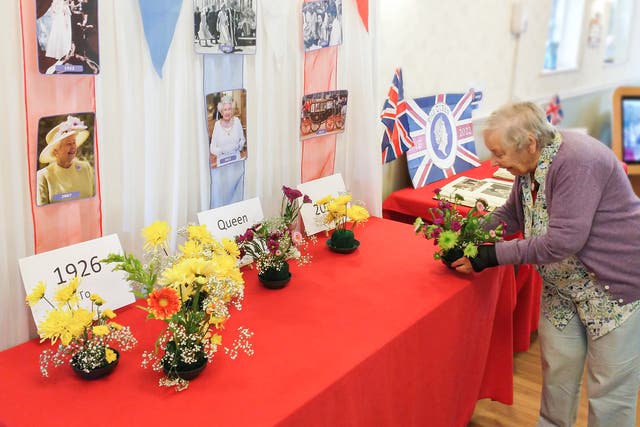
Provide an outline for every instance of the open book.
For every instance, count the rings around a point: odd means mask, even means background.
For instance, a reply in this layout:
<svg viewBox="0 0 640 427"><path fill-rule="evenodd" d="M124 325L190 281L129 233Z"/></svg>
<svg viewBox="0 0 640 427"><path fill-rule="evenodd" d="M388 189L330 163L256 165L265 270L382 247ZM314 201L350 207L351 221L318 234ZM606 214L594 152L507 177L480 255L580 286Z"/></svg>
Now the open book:
<svg viewBox="0 0 640 427"><path fill-rule="evenodd" d="M481 180L468 177L462 176L444 186L441 190L441 197L453 201L454 199L454 194L458 194L464 198L457 203L466 206L473 207L478 199L482 199L487 202L490 210L495 209L505 203L510 194L513 182L506 181L487 178Z"/></svg>

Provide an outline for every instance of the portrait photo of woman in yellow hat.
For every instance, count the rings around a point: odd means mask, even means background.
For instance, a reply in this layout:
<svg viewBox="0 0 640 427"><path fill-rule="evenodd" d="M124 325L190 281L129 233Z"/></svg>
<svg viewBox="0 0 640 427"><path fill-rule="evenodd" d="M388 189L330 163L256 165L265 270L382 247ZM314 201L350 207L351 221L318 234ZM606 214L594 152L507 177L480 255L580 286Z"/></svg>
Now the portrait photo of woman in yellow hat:
<svg viewBox="0 0 640 427"><path fill-rule="evenodd" d="M93 164L93 138L89 138L92 134L94 113L82 114L41 118L39 125L39 136L46 132L46 136L40 139L38 160L40 165L37 174L37 206L53 203L90 197L95 196L95 178Z"/></svg>

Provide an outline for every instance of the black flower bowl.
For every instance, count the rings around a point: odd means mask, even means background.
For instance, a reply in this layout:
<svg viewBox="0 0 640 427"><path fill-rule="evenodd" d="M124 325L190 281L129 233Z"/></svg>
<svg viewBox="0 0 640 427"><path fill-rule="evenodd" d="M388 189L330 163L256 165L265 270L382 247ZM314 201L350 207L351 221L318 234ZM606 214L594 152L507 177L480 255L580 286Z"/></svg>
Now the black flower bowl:
<svg viewBox="0 0 640 427"><path fill-rule="evenodd" d="M112 349L116 354L116 359L112 362L101 367L93 369L88 372L77 367L72 357L70 365L76 374L80 377L87 380L92 380L101 378L111 374L118 364L120 357L120 355L118 351L112 348Z"/></svg>
<svg viewBox="0 0 640 427"><path fill-rule="evenodd" d="M360 246L360 242L359 241L354 239L354 243L352 247L344 248L334 246L330 238L326 242L327 245L331 251L342 254L349 254L353 252Z"/></svg>

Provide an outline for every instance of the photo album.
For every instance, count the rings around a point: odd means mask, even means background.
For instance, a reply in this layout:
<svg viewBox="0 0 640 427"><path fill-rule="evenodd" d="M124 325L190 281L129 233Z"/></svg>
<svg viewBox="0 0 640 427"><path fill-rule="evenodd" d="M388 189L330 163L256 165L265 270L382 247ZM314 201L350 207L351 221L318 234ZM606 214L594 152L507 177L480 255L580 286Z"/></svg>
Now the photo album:
<svg viewBox="0 0 640 427"><path fill-rule="evenodd" d="M449 183L443 187L440 192L441 197L450 201L454 201L455 194L459 194L462 198L457 204L470 207L474 206L478 199L482 199L487 202L490 211L504 204L508 198L512 188L513 182L489 178L481 179L481 180L463 176Z"/></svg>

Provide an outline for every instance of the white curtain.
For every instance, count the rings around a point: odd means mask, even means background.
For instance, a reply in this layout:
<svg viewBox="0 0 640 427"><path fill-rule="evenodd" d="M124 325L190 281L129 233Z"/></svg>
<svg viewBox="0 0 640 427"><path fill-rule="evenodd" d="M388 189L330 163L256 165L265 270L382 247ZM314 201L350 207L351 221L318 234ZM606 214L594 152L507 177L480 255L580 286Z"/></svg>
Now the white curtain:
<svg viewBox="0 0 640 427"><path fill-rule="evenodd" d="M197 212L207 209L209 200L208 151L202 83L202 57L193 52L193 10L191 1L184 0L161 79L155 72L148 52L137 1L100 0L99 6L101 72L96 78L97 120L104 235L117 233L125 251L139 253L142 241L140 229L157 219L167 220L174 229L197 220ZM303 88L303 57L301 37L301 0L258 0L258 31L257 54L245 57L244 80L248 103L248 157L246 165L245 198L260 197L266 216L277 214L282 185L295 186L300 182L301 146L299 132L300 106ZM34 337L33 321L24 303L24 291L18 268L18 259L33 254L33 237L28 185L20 35L19 2L11 0L0 5L0 24L7 35L0 68L0 87L5 99L1 106L0 127L4 133L3 145L6 163L1 170L0 196L3 204L1 222L5 232L0 246L2 265L0 287L0 350ZM339 47L338 70L338 88L350 91L345 133L338 136L335 171L342 174L348 189L376 215L381 213L381 172L377 113L382 101L374 98L373 66L374 60L373 37L365 31L357 12L354 0L343 1L343 44Z"/></svg>
<svg viewBox="0 0 640 427"><path fill-rule="evenodd" d="M0 172L0 223L3 231L0 240L0 350L23 341L32 336L35 330L29 311L25 304L23 287L18 266L18 259L33 254L33 232L28 179L28 164L26 144L26 128L23 81L22 49L19 2L9 1L0 5L0 28L3 28L4 45L0 52L0 90L3 100L0 104L0 128L2 132L0 139L0 146L5 157Z"/></svg>

